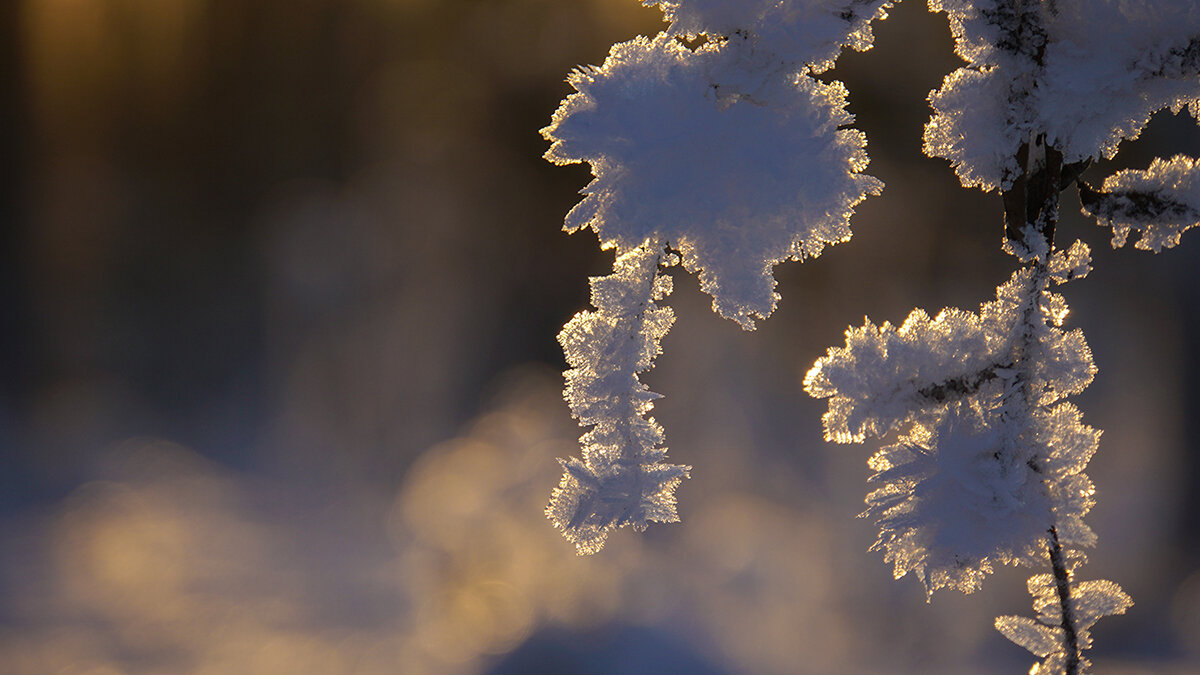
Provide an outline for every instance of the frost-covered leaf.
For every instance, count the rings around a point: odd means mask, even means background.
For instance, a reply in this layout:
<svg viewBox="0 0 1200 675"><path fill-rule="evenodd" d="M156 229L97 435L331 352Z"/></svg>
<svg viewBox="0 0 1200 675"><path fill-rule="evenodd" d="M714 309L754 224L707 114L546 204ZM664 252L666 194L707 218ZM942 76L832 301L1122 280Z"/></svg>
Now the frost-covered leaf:
<svg viewBox="0 0 1200 675"><path fill-rule="evenodd" d="M1178 245L1182 233L1200 224L1200 163L1195 159L1180 155L1167 160L1155 158L1147 170L1123 170L1107 178L1099 192L1081 184L1080 197L1084 212L1096 218L1100 224L1111 227L1113 231L1112 245L1116 248L1123 246L1132 230L1141 233L1135 248L1157 252Z"/></svg>
<svg viewBox="0 0 1200 675"><path fill-rule="evenodd" d="M662 463L666 454L661 427L651 418L645 418L657 396L638 380L638 373L649 369L660 351L659 342L673 324L672 310L654 305L671 291L670 277L658 273L660 265L672 262L660 252L658 242L648 242L617 258L612 276L592 278L592 299L597 311L581 312L566 325L558 337L571 367L564 375L568 385L564 394L580 424L594 428L582 436L583 459L560 460L565 474L554 492L545 513L583 555L600 550L610 530L627 525L643 530L649 521L677 522L674 491L691 467Z"/></svg>
<svg viewBox="0 0 1200 675"><path fill-rule="evenodd" d="M1086 673L1091 664L1081 653L1092 646L1090 629L1100 617L1122 614L1133 604L1131 599L1116 583L1104 580L1077 582L1068 576L1064 582L1068 588L1069 621L1064 622L1063 603L1055 576L1049 573L1031 576L1027 584L1038 620L1015 616L1004 616L996 619L995 627L1010 640L1044 660L1029 671L1035 675L1063 675L1067 664L1073 660L1079 663L1078 673Z"/></svg>
<svg viewBox="0 0 1200 675"><path fill-rule="evenodd" d="M984 386L998 386L995 381L1003 374L1004 344L1000 335L981 323L974 314L947 308L933 318L921 310L914 310L899 328L887 322L877 327L868 320L862 327L847 329L845 347L832 347L807 373L804 384L807 393L818 398L829 398L829 408L823 419L827 440L845 443L862 441L867 436L880 436L893 429L922 418L924 409L977 391Z"/></svg>
<svg viewBox="0 0 1200 675"><path fill-rule="evenodd" d="M843 128L853 120L845 110L845 90L839 82L826 84L794 71L765 69L747 39L708 43L693 52L665 33L615 45L602 67L577 70L569 79L578 91L564 101L543 133L553 143L545 157L557 163L589 162L596 179L583 191L586 196L567 216L566 229L594 228L604 245L624 252L651 238L669 243L682 253L684 267L697 274L719 313L751 329L755 317L767 317L777 304L773 266L785 260L818 256L825 246L850 238L848 221L855 205L881 188L880 181L860 173L867 163L862 132Z"/></svg>
<svg viewBox="0 0 1200 675"><path fill-rule="evenodd" d="M1047 271L1052 281L1059 284L1076 279L1086 277L1091 270L1091 259L1089 247L1080 240L1076 240L1069 249L1057 251L1047 262Z"/></svg>
<svg viewBox="0 0 1200 675"><path fill-rule="evenodd" d="M1077 624L1083 629L1090 629L1101 617L1123 614L1133 603L1132 599L1114 582L1106 580L1095 580L1073 584L1071 590L1071 605Z"/></svg>

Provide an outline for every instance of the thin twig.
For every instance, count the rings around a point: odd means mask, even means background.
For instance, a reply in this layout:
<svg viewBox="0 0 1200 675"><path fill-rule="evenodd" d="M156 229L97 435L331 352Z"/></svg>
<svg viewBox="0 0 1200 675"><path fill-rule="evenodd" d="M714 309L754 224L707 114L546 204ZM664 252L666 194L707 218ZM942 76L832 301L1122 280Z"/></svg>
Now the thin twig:
<svg viewBox="0 0 1200 675"><path fill-rule="evenodd" d="M1080 651L1075 623L1075 619L1070 596L1070 574L1066 567L1063 551L1059 541L1056 527L1049 528L1050 542L1049 550L1062 617L1061 626L1064 632L1064 649L1066 654L1065 675L1078 675L1080 666Z"/></svg>

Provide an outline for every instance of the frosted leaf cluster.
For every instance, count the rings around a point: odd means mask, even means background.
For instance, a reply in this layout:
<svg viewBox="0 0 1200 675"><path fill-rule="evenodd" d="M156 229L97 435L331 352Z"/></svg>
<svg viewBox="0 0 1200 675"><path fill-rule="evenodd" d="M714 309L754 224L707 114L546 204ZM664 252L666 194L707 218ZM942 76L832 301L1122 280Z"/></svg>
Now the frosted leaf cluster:
<svg viewBox="0 0 1200 675"><path fill-rule="evenodd" d="M881 531L873 548L882 552L898 578L915 572L929 593L946 586L972 593L997 563L1035 565L1046 561L1047 533L1055 527L1061 540L1075 546L1090 546L1095 538L1082 519L1092 505L1093 486L1082 471L1097 448L1099 432L1082 423L1078 409L1060 400L1085 388L1095 375L1091 354L1080 330L1062 330L1067 311L1065 300L1047 286L1085 275L1089 268L1087 247L1078 242L1070 250L1056 253L1042 264L1017 271L977 313L947 308L934 317L916 309L900 327L870 323L847 330L845 346L831 348L805 376L805 389L814 397L830 399L824 419L827 440L848 443L899 432L899 441L883 448L869 461L877 487L868 494L865 516L875 520Z"/></svg>
<svg viewBox="0 0 1200 675"><path fill-rule="evenodd" d="M948 14L956 42L956 51L968 64L948 75L940 89L929 94L935 113L925 130L925 153L950 160L964 186L1004 190L1019 172L1013 151L1034 136L1044 134L1047 144L1058 148L1067 164L1114 155L1121 140L1137 137L1153 113L1162 109L1200 111L1200 4L1167 0L1055 0L930 0L930 9Z"/></svg>
<svg viewBox="0 0 1200 675"><path fill-rule="evenodd" d="M1155 158L1147 170L1123 170L1107 178L1100 192L1081 186L1081 201L1084 211L1113 230L1112 246L1122 247L1133 230L1141 233L1135 248L1157 252L1178 245L1182 232L1200 224L1200 167L1196 159L1180 155L1167 160Z"/></svg>
<svg viewBox="0 0 1200 675"><path fill-rule="evenodd" d="M653 360L660 352L659 341L669 330L675 318L671 309L654 305L671 292L671 278L658 272L663 256L657 244L646 244L616 259L613 275L591 278L593 311L581 312L568 322L558 337L572 368L566 372L567 387L564 395L580 425L594 427L580 438L584 457L560 460L565 471L559 486L555 489L545 513L583 555L600 550L610 530L627 525L643 531L649 521L677 522L674 491L691 467L664 463L663 430L653 419L646 417L658 395L638 380L638 374L652 367Z"/></svg>
<svg viewBox="0 0 1200 675"><path fill-rule="evenodd" d="M1073 657L1067 643L1065 623L1070 624L1080 651L1091 647L1090 629L1101 617L1122 614L1134 603L1114 582L1102 580L1080 582L1064 579L1070 586L1068 609L1071 621L1063 622L1063 607L1055 577L1049 574L1039 574L1028 579L1028 589L1034 600L1033 605L1038 620L1016 616L1003 616L996 619L995 627L1010 640L1043 660L1030 670L1030 675L1060 675L1066 671L1067 662ZM1091 664L1082 656L1074 656L1079 659L1080 673Z"/></svg>
<svg viewBox="0 0 1200 675"><path fill-rule="evenodd" d="M653 237L680 250L684 267L698 275L717 312L751 329L755 317L768 317L777 303L772 267L785 260L815 257L828 245L850 238L849 219L855 205L882 188L879 180L860 173L868 165L863 133L844 128L854 120L846 110L846 91L840 83L821 83L808 74L809 65L829 60L840 44L866 45L865 18L828 20L842 25L841 41L831 38L837 31L812 29L800 19L841 6L880 7L883 2L662 3L670 15L687 27L614 45L603 66L578 69L568 80L578 91L563 101L543 135L553 143L545 157L556 163L589 162L595 178L583 191L585 197L567 216L565 229L594 228L603 245L623 253ZM784 29L793 24L796 39L815 40L816 44L760 40L758 33ZM705 33L711 39L693 50L676 38L683 33Z"/></svg>

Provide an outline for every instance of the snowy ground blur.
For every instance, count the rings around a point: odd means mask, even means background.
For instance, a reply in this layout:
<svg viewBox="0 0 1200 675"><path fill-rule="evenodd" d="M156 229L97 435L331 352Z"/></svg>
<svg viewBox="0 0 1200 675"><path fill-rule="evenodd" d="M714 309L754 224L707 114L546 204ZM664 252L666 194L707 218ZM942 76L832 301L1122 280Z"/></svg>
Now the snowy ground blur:
<svg viewBox="0 0 1200 675"><path fill-rule="evenodd" d="M540 513L579 434L562 400L557 328L587 301L587 278L612 264L589 232L567 237L558 228L588 172L544 164L538 131L565 93L569 68L602 60L610 43L659 28L658 14L631 0L270 0L244 4L193 0L19 0L0 9L1 80L9 113L0 131L5 245L0 250L0 662L3 673L329 674L354 673L1026 673L1032 659L991 627L995 615L1030 613L1024 570L1002 569L973 597L941 591L929 605L917 580L892 581L861 512L872 446L831 446L820 441L821 403L802 394L803 372L854 323L903 319L911 308L978 307L1008 275L998 198L960 189L948 165L919 155L926 94L956 65L944 20L906 2L880 27L875 51L845 56L831 76L846 80L885 196L866 201L852 222L856 236L810 263L780 267L781 308L753 334L714 316L691 278L676 276L676 324L647 383L666 396L656 406L674 461L695 467L678 492L683 523L615 534L600 554L580 559ZM1088 520L1101 539L1082 575L1117 580L1137 604L1095 629L1097 673L1200 674L1200 267L1200 234L1161 254L1109 249L1103 231L1069 212L1058 236L1092 244L1096 272L1063 289L1101 372L1076 403L1105 436L1089 470L1099 501ZM1200 129L1191 118L1166 114L1098 177L1162 154L1200 153Z"/></svg>

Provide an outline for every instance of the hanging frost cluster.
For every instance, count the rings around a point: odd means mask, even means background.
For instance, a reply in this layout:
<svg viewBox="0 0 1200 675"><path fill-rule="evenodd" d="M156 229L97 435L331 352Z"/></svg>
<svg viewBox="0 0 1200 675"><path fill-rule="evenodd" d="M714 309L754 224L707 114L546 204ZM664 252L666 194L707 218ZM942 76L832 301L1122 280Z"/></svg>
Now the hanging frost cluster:
<svg viewBox="0 0 1200 675"><path fill-rule="evenodd" d="M594 312L579 313L559 335L569 362L567 399L581 424L596 427L581 438L585 458L563 462L567 471L546 512L582 554L598 551L611 528L677 519L672 493L687 468L656 464L663 433L655 423L639 418L650 410L651 398L634 375L650 366L645 351L627 355L627 341L654 346L671 323L646 309L664 293L655 279L659 266L678 257L686 270L695 273L717 312L749 329L776 308L774 266L785 260L815 257L827 246L850 238L848 221L855 205L883 187L877 179L861 173L867 163L863 133L845 128L851 121L842 84L818 82L811 74L827 69L842 47L866 48L870 43L869 19L883 15L884 0L764 1L657 1L672 24L665 33L614 45L603 65L579 69L568 78L577 91L564 100L543 134L552 144L545 157L556 163L589 162L595 179L583 191L585 197L567 216L565 230L594 229L603 247L617 249L613 276L593 281ZM619 304L596 289L621 287ZM694 49L686 44L704 37Z"/></svg>
<svg viewBox="0 0 1200 675"><path fill-rule="evenodd" d="M878 437L884 444L868 461L873 473L864 514L878 525L877 549L900 577L913 572L929 594L946 586L972 593L998 563L1051 568L1028 581L1038 619L1001 616L995 627L1038 657L1034 675L1076 675L1086 669L1091 626L1102 616L1123 613L1133 602L1114 582L1074 579L1096 537L1083 520L1094 502L1094 487L1084 472L1101 438L1067 398L1085 389L1097 371L1081 330L1065 328L1067 303L1052 287L1087 275L1091 256L1081 241L1064 250L1054 242L1061 193L1076 185L1084 212L1111 229L1115 248L1137 233L1136 247L1156 252L1177 245L1183 232L1200 224L1200 163L1192 157L1157 158L1147 169L1122 171L1093 186L1083 176L1094 160L1113 157L1123 140L1135 138L1157 110L1200 114L1200 4L1170 0L928 0L930 11L946 13L962 65L928 96L934 112L924 131L925 154L948 160L964 185L1001 193L1005 248L1021 265L976 312L948 308L933 316L915 309L901 325L864 323L813 365L803 383L810 395L827 400L826 440L852 444ZM866 169L865 137L850 125L844 86L812 77L831 68L842 49L869 50L872 26L896 0L641 0L664 11L668 30L613 46L603 65L579 69L568 78L577 91L564 100L543 134L552 144L545 157L556 163L588 162L595 177L565 221L568 232L590 227L617 256L612 276L592 279L594 311L579 313L559 335L569 362L566 397L580 424L593 428L582 437L583 459L562 460L565 472L546 512L582 554L596 552L614 527L678 520L673 491L691 468L664 463L663 431L648 415L655 397L636 378L653 360L674 316L656 305L671 289L660 269L678 263L698 277L718 313L750 329L776 307L774 265L817 256L828 245L847 240L854 206L883 187Z"/></svg>

